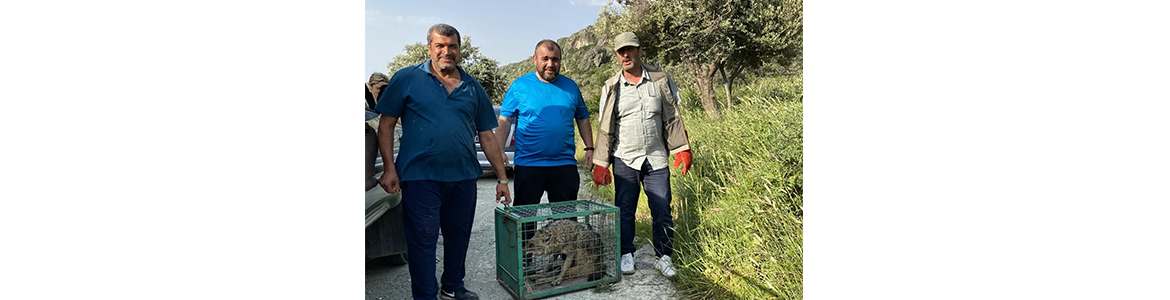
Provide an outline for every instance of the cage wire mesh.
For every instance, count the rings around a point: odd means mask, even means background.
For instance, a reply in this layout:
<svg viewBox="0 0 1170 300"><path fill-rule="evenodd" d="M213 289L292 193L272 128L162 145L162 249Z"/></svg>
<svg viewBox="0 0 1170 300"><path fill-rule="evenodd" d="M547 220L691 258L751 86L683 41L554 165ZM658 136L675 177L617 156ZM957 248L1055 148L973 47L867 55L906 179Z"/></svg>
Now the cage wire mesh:
<svg viewBox="0 0 1170 300"><path fill-rule="evenodd" d="M497 228L503 227L505 232L496 236L519 240L514 242L504 241L496 244L505 247L504 251L497 251L497 255L517 257L512 274L519 275L509 284L501 278L501 282L510 289L520 288L511 292L520 299L529 299L553 295L608 282L617 281L620 277L617 242L619 233L616 207L586 200L563 202L521 206L497 209L497 215L503 214L503 218L497 218ZM506 257L497 262L507 261Z"/></svg>

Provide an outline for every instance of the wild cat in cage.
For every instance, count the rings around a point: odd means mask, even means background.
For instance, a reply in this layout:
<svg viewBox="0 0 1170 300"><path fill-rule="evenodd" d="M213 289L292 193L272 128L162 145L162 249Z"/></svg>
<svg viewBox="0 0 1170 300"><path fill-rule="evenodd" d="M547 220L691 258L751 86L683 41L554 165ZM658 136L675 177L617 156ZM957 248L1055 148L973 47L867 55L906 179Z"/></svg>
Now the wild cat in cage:
<svg viewBox="0 0 1170 300"><path fill-rule="evenodd" d="M528 242L528 252L534 255L550 255L549 260L544 269L538 271L531 277L537 285L550 282L554 285L560 285L565 278L574 278L587 275L590 282L602 278L606 269L602 259L602 244L601 236L591 225L567 219L561 219L550 222L543 228L537 230L533 237ZM553 262L563 257L563 262L557 264Z"/></svg>

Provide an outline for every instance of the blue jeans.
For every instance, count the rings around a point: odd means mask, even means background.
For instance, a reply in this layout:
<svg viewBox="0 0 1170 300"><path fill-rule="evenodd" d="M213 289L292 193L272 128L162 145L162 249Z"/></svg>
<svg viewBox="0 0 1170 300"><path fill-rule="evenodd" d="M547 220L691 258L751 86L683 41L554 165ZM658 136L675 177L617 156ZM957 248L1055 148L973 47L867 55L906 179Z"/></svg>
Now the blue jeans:
<svg viewBox="0 0 1170 300"><path fill-rule="evenodd" d="M653 243L656 256L673 255L672 243L674 228L670 204L671 199L670 182L670 173L668 167L652 171L649 162L645 161L639 169L634 169L628 166L620 159L615 158L613 168L615 195L615 204L620 208L621 254L634 253L637 248L633 244L635 229L635 216L640 190L644 187L652 217Z"/></svg>
<svg viewBox="0 0 1170 300"><path fill-rule="evenodd" d="M409 181L401 181L404 229L407 243L409 269L412 285L412 294L415 299L436 299L439 287L436 281L436 245L440 227L444 240L444 263L441 281L444 289L454 291L464 288L465 263L476 204L476 179L454 182L443 182L427 180Z"/></svg>

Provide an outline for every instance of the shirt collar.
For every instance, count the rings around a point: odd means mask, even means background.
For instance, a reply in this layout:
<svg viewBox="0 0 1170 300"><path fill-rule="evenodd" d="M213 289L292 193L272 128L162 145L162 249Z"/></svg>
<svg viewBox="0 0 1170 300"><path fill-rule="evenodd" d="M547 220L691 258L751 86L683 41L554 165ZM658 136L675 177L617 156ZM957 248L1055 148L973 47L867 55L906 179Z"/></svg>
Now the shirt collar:
<svg viewBox="0 0 1170 300"><path fill-rule="evenodd" d="M431 65L430 66L432 59L428 59L422 63L417 66L428 74L432 76L437 76L433 72ZM457 65L456 67L458 72L459 72L461 77L461 81L467 81L468 75L461 67Z"/></svg>
<svg viewBox="0 0 1170 300"><path fill-rule="evenodd" d="M643 65L642 70L642 76L643 80L641 81L649 81L650 77L647 70L646 70ZM632 82L631 82L623 75L624 76L620 76L621 82L631 85L636 85Z"/></svg>

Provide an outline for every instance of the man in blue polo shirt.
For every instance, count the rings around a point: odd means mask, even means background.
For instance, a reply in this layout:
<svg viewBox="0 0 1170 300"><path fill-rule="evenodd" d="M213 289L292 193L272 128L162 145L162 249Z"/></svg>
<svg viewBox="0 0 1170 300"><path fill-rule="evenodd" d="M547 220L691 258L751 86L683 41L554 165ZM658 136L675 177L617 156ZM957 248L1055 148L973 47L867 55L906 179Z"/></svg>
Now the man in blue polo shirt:
<svg viewBox="0 0 1170 300"><path fill-rule="evenodd" d="M514 80L504 97L498 124L497 139L502 140L509 134L510 118L517 118L518 123L514 140L514 161L515 197L516 205L539 204L542 194L547 193L550 203L577 199L580 181L576 166L573 124L577 125L585 145L585 157L587 161L592 161L592 135L588 112L577 84L569 78L559 74L562 52L558 43L547 39L539 42L534 51L533 59L537 72L526 74ZM525 229L526 235L531 235L530 230Z"/></svg>
<svg viewBox="0 0 1170 300"><path fill-rule="evenodd" d="M465 262L476 202L476 180L483 173L476 158L472 133L478 134L485 152L499 179L496 188L496 201L506 204L511 203L500 147L491 131L497 124L494 120L495 113L486 92L480 83L457 66L460 58L460 35L456 29L446 24L437 24L428 29L427 44L429 58L426 62L401 69L394 74L376 105L376 110L382 114L378 130L382 157L394 157L394 128L398 120L402 121L401 143L398 156L393 163L384 164L384 172L379 182L388 193L402 193L403 218L413 295L414 299L434 300L437 294L442 299L478 299L478 295L464 288ZM440 228L444 239L444 264L440 287L436 281L436 244Z"/></svg>

